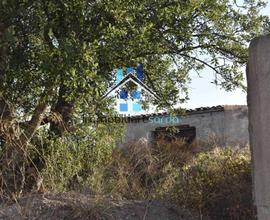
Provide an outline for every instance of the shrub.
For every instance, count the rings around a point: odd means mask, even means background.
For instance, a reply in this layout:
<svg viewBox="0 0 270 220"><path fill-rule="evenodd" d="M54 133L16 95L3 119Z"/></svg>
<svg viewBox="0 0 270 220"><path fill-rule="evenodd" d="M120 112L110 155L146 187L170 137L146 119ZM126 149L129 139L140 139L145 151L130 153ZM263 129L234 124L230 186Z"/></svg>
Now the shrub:
<svg viewBox="0 0 270 220"><path fill-rule="evenodd" d="M118 197L129 199L161 199L174 202L183 207L200 213L202 218L221 219L231 220L238 219L253 219L252 190L252 186L249 149L246 148L235 150L227 148L215 148L209 147L210 151L206 152L197 152L197 145L188 145L181 142L168 143L164 142L160 142L154 145L138 143L130 145L127 148L114 150L112 159L104 170L101 176L103 193L108 193Z"/></svg>
<svg viewBox="0 0 270 220"><path fill-rule="evenodd" d="M200 210L201 216L209 216L213 219L221 220L222 219L253 219L252 190L252 184L250 160L250 155L248 149L237 150L227 149L219 149L217 148L210 152L200 153L194 157L194 159L181 168L181 174L176 182L174 195L179 204L194 210Z"/></svg>
<svg viewBox="0 0 270 220"><path fill-rule="evenodd" d="M179 174L179 167L182 167L184 163L193 157L193 145L188 145L180 141L168 143L160 141L154 145L146 142L140 142L131 144L122 149L116 149L113 154L112 160L108 164L104 171L105 186L104 187L105 193L110 193L116 196L131 199L142 199L163 198L167 197L168 193L174 185L176 178Z"/></svg>
<svg viewBox="0 0 270 220"><path fill-rule="evenodd" d="M82 191L86 190L96 194L109 194L117 198L145 200L150 199L158 199L173 202L183 207L200 213L203 220L209 217L213 220L253 219L252 192L251 181L250 154L247 148L235 150L227 148L217 148L216 144L203 148L194 144L190 145L178 140L169 143L161 139L156 144L145 142L132 143L121 149L114 147L115 141L121 133L119 128L111 126L110 128L100 125L94 129L88 128L55 140L46 139L44 153L45 166L42 170L46 188L52 191L66 191L71 190ZM209 150L201 152L202 148Z"/></svg>
<svg viewBox="0 0 270 220"><path fill-rule="evenodd" d="M116 140L122 133L122 127L113 124L109 127L99 123L95 128L89 126L82 128L71 134L67 134L61 138L53 139L48 138L44 140L44 147L38 147L45 150L40 152L44 162L44 166L42 167L41 174L43 176L45 188L51 191L61 191L76 190L80 191L90 186L97 189L99 179L93 179L93 177L107 162L111 160L113 150L115 147Z"/></svg>

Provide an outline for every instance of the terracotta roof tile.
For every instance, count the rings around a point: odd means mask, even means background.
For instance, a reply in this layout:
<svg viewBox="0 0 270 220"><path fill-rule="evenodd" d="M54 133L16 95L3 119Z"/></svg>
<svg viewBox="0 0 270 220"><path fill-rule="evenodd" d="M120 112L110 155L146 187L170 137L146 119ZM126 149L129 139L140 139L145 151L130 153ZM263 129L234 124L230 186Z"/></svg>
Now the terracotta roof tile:
<svg viewBox="0 0 270 220"><path fill-rule="evenodd" d="M219 105L217 106L207 107L203 107L192 109L176 109L179 110L184 110L182 111L186 113L186 115L191 115L204 113L213 112L221 112L227 110L231 110L241 108L245 108L248 106L244 105ZM128 117L131 119L140 119L152 117L156 116L160 116L170 114L167 112L160 112L158 113L146 114L131 116Z"/></svg>

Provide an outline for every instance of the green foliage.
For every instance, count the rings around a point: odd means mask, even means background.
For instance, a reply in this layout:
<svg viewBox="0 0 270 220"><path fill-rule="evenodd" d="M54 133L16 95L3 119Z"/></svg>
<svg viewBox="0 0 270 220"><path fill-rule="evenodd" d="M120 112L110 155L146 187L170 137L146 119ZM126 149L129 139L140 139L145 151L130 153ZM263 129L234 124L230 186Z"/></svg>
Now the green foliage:
<svg viewBox="0 0 270 220"><path fill-rule="evenodd" d="M30 114L39 99L45 100L50 105L54 106L58 96L59 87L65 86L66 90L65 98L72 101L77 107L83 105L83 100L90 100L93 105L99 103L101 94L105 91L112 79L111 71L115 68L121 66L135 65L139 62L144 64L147 75L147 81L162 98L161 106L176 104L180 92L185 94L190 70L199 71L206 67L212 69L216 76L214 82L229 90L242 85L243 76L240 68L247 61L247 45L252 38L263 32L268 23L267 17L259 16L259 10L266 4L262 1L244 1L241 6L232 1L222 0L180 1L168 0L156 1L142 0L138 1L108 0L103 1L69 0L60 1L56 0L43 1L39 0L35 1L26 0L12 1L0 1L0 15L1 93L20 109L20 116Z"/></svg>
<svg viewBox="0 0 270 220"><path fill-rule="evenodd" d="M103 124L98 124L95 128L88 126L72 134L68 134L61 138L42 141L43 141L43 147L38 147L43 149L42 156L45 165L41 171L44 181L44 185L47 190L58 191L65 191L77 189L81 189L84 187L91 188L91 185L86 185L89 183L88 179L91 179L99 168L104 166L112 157L112 152L115 147L116 140L121 136L123 127L112 123L109 128Z"/></svg>
<svg viewBox="0 0 270 220"><path fill-rule="evenodd" d="M246 0L239 6L236 1L220 0L181 1L177 0L101 0L2 0L0 4L0 100L10 103L14 110L5 120L16 121L17 130L26 132L10 138L16 147L27 151L26 145L32 142L38 153L42 152L45 163L44 175L47 186L61 190L71 188L73 183L98 187L99 183L112 182L108 189L114 184L117 190L129 190L130 194L124 193L128 197L135 195L145 195L146 188L151 186L153 191L162 191L170 186L169 180L175 180L175 169L182 167L165 159L159 160L158 154L145 154L154 156L144 160L134 157L124 158L123 168L111 171L117 173L117 178L108 176L99 166L109 159L116 139L119 135L118 125L104 125L86 124L83 120L84 116L92 118L113 114L112 107L113 100L101 100L102 95L113 81L112 69L142 63L145 69L146 81L161 98L158 102L152 101L160 107L170 107L177 103L185 101L187 97L187 84L190 79L189 74L191 70L198 71L209 67L215 74L213 82L228 90L243 86L243 74L241 70L247 59L247 45L252 38L268 30L269 19L259 14L260 9L266 4L261 0ZM59 126L62 122L66 126L71 118L76 121L72 129L59 135L55 131L53 124ZM59 116L58 124L49 117L53 115ZM43 126L42 138L36 132ZM204 185L207 177L198 176ZM137 174L138 178L133 180L130 174ZM98 183L90 175L99 176ZM20 160L16 165L16 169L20 170ZM125 180L116 185L120 177ZM196 187L193 192L200 192ZM154 187L156 183L162 187ZM4 112L1 105L0 113ZM43 137L44 145L40 143ZM139 189L135 190L136 183ZM102 180L103 176L109 178ZM22 147L17 143L23 143ZM210 158L204 158L206 162Z"/></svg>
<svg viewBox="0 0 270 220"><path fill-rule="evenodd" d="M49 152L44 155L45 167L41 172L42 176L44 176L44 184L47 189L51 191L61 192L67 190L69 182L71 181L74 176L78 175L78 174L82 168L82 162L83 156L77 147L70 141L68 137L54 141L50 141L47 146Z"/></svg>
<svg viewBox="0 0 270 220"><path fill-rule="evenodd" d="M157 94L162 100L149 100L148 105L152 103L157 104L157 108L168 108L185 101L188 97L187 85L190 79L189 74L191 70L200 71L205 68L210 68L215 74L214 82L229 90L238 87L242 87L243 77L241 69L247 59L247 45L251 39L267 30L268 18L259 14L260 9L266 4L261 0L244 1L240 6L235 1L221 0L182 1L174 0L141 0L137 1L115 0L75 0L36 0L0 1L0 101L11 105L10 114L1 120L12 122L16 121L16 130L20 131L17 139L14 135L9 139L16 142L25 150L27 144L35 139L37 130L44 125L49 136L58 143L57 137L64 138L64 132L79 129L86 126L82 121L85 116L90 118L113 114L112 107L115 101L109 99L103 100L102 96L111 84L113 80L112 70L119 67L135 65L142 62L146 75L146 82ZM70 122L75 119L79 122L70 128ZM4 107L0 105L0 113L4 111ZM96 134L89 132L90 139Z"/></svg>

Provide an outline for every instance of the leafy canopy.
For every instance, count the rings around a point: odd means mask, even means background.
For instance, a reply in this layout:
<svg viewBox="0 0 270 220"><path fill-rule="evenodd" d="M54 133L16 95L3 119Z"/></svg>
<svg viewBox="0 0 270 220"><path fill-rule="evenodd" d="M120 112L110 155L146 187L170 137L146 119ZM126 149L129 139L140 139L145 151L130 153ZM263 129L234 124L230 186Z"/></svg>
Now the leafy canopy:
<svg viewBox="0 0 270 220"><path fill-rule="evenodd" d="M189 74L191 70L200 71L206 67L215 74L214 82L229 90L239 87L243 87L243 75L241 69L247 59L247 46L250 40L267 29L268 21L267 17L261 16L258 11L266 4L260 0L246 0L238 6L237 1L220 0L127 0L9 0L2 0L0 4L0 82L1 94L13 104L19 112L20 116L30 116L40 101L53 109L59 102L59 98L72 103L79 112L83 109L93 113L100 109L107 108L109 103L101 104L99 99L105 91L112 79L112 70L118 67L142 63L146 71L148 83L162 99L158 104L166 107L185 100L187 93L187 84L189 80Z"/></svg>

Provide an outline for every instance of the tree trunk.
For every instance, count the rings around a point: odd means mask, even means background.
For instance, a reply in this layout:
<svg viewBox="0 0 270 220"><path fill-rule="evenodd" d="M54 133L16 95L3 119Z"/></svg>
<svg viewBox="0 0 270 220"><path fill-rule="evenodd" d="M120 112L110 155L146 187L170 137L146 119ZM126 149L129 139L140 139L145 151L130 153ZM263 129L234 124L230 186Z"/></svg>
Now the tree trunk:
<svg viewBox="0 0 270 220"><path fill-rule="evenodd" d="M9 128L8 133L4 134L5 142L4 149L2 149L0 163L1 167L0 174L0 188L5 196L17 196L22 193L23 188L24 190L26 177L25 174L25 170L28 165L29 157L27 148L29 143L33 137L40 125L43 119L43 116L47 106L45 103L39 103L36 107L32 115L31 119L26 125L24 130L20 129L18 124L13 124L12 128Z"/></svg>
<svg viewBox="0 0 270 220"><path fill-rule="evenodd" d="M65 96L67 93L68 92L64 85L60 87L57 103L52 111L58 118L55 119L57 120L51 120L50 123L50 129L53 133L54 135L61 136L63 135L65 131L69 131L71 121L73 112L74 112L74 106L73 102L65 100Z"/></svg>

